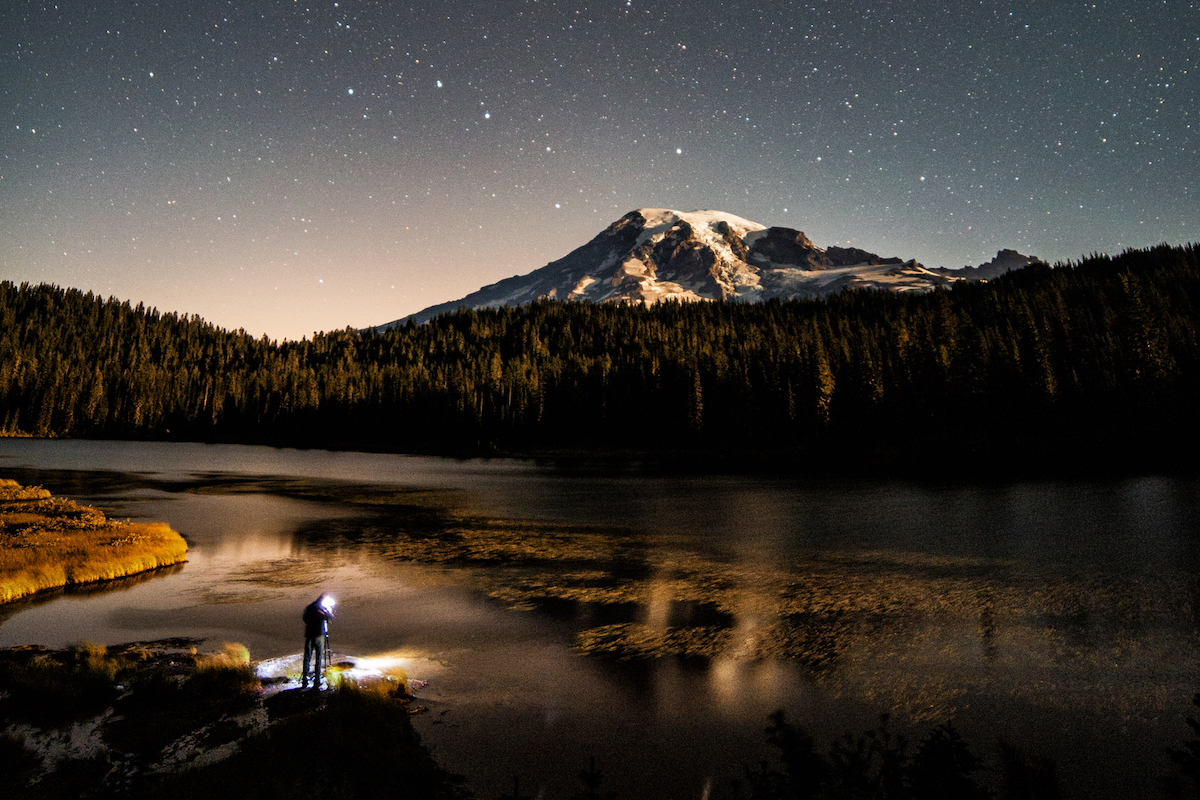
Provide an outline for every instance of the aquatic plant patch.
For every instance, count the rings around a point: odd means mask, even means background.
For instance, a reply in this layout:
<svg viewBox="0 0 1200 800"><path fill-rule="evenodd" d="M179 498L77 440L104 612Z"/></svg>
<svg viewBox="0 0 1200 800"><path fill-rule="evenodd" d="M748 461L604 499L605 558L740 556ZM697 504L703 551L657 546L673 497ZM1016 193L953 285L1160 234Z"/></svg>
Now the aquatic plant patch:
<svg viewBox="0 0 1200 800"><path fill-rule="evenodd" d="M182 562L186 558L187 544L181 535L163 523L136 523L108 520L101 511L60 498L51 497L49 492L38 487L23 487L8 479L0 479L0 604L45 590L120 578Z"/></svg>

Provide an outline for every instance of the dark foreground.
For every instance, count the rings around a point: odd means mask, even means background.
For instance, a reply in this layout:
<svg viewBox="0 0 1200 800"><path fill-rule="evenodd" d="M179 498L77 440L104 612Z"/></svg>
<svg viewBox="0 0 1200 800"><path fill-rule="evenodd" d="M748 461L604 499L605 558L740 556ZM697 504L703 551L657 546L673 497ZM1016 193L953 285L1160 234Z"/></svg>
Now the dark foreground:
<svg viewBox="0 0 1200 800"><path fill-rule="evenodd" d="M409 798L466 800L462 778L440 769L411 726L410 715L417 712L405 682L339 680L335 689L301 691L286 677L260 679L239 644L212 655L197 655L196 640L178 639L107 647L77 645L58 652L32 646L0 650L0 715L6 726L0 737L0 772L13 795L34 800L57 798L276 798L309 795L325 798ZM911 800L1046 800L1073 796L1068 787L1060 787L1054 763L1011 742L997 741L988 767L949 724L936 727L919 742L910 742L883 717L875 729L822 746L779 713L772 716L764 733L779 755L776 761L748 767L713 794L725 800L781 800L785 798ZM1200 797L1200 737L1169 751L1177 770L1162 782L1163 797ZM617 795L604 789L604 774L594 761L579 773L580 788L570 800L614 800ZM511 793L499 800L531 800L515 775ZM1194 734L1200 735L1200 724L1188 719Z"/></svg>
<svg viewBox="0 0 1200 800"><path fill-rule="evenodd" d="M403 684L358 685L347 682L332 691L274 690L250 668L244 649L231 648L212 656L198 656L190 639L109 647L75 646L59 652L30 647L0 651L0 712L6 727L0 738L0 770L10 796L32 799L131 797L211 798L216 797L271 798L310 796L325 798L464 798L459 779L440 769L410 725L411 701Z"/></svg>

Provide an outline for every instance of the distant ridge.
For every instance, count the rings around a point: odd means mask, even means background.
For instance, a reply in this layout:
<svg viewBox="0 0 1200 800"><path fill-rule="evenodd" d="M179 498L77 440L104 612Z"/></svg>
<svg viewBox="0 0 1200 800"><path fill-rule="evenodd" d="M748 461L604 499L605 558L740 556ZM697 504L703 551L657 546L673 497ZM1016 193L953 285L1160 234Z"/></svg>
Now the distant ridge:
<svg viewBox="0 0 1200 800"><path fill-rule="evenodd" d="M1043 263L1037 257L1027 256L1010 249L1001 249L991 261L974 267L966 266L960 269L934 268L934 272L970 281L991 280L1010 271L1023 268L1036 263Z"/></svg>
<svg viewBox="0 0 1200 800"><path fill-rule="evenodd" d="M818 248L800 231L782 227L769 227L725 212L710 210L684 211L644 208L629 212L581 247L535 271L490 284L460 299L437 305L378 327L383 330L410 321L425 322L441 314L461 310L523 305L541 299L653 304L666 299L685 301L718 300L758 301L826 296L848 288L873 288L901 292L921 292L962 280L984 280L1039 260L1010 250L1001 250L992 262L968 270L928 269L913 260L881 256L855 248Z"/></svg>

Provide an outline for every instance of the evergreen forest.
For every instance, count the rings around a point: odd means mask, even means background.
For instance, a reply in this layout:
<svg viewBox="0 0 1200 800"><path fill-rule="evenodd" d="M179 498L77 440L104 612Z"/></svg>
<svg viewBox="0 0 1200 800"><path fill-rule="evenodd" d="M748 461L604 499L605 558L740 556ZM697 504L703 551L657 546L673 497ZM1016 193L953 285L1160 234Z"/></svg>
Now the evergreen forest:
<svg viewBox="0 0 1200 800"><path fill-rule="evenodd" d="M455 455L646 455L707 464L710 460L806 470L977 469L981 470L1188 469L1200 434L1200 244L1157 247L1022 269L987 283L961 283L923 295L852 289L827 299L761 303L661 303L652 307L543 301L521 308L465 310L384 331L346 329L282 343L220 328L202 320L49 285L0 283L0 431L41 436L187 440Z"/></svg>

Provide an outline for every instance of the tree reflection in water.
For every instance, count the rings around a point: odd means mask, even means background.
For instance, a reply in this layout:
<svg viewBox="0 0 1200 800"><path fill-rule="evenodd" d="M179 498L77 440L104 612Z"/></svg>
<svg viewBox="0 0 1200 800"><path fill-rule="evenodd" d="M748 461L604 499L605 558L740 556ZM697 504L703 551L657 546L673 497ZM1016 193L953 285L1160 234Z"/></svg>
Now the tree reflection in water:
<svg viewBox="0 0 1200 800"><path fill-rule="evenodd" d="M595 753L621 795L692 796L762 756L766 715L782 706L820 740L869 727L879 712L923 734L950 720L980 754L997 733L1055 758L1065 783L1095 796L1136 796L1154 780L1200 680L1194 580L1196 481L923 486L911 483L797 485L788 480L589 471L242 448L182 449L178 464L164 446L153 446L154 472L25 467L13 478L102 506L109 515L163 519L190 539L189 564L166 577L87 597L61 597L4 609L0 645L37 635L49 647L85 638L115 642L166 636L224 637L247 644L256 658L286 657L299 647L297 614L316 586L335 588L342 603L333 645L364 654L396 650L440 670L425 690L431 713L421 724L452 769L471 773L481 796L496 796L515 770L542 788L566 781ZM113 443L68 443L91 466L103 466ZM0 444L28 454L30 443Z"/></svg>

